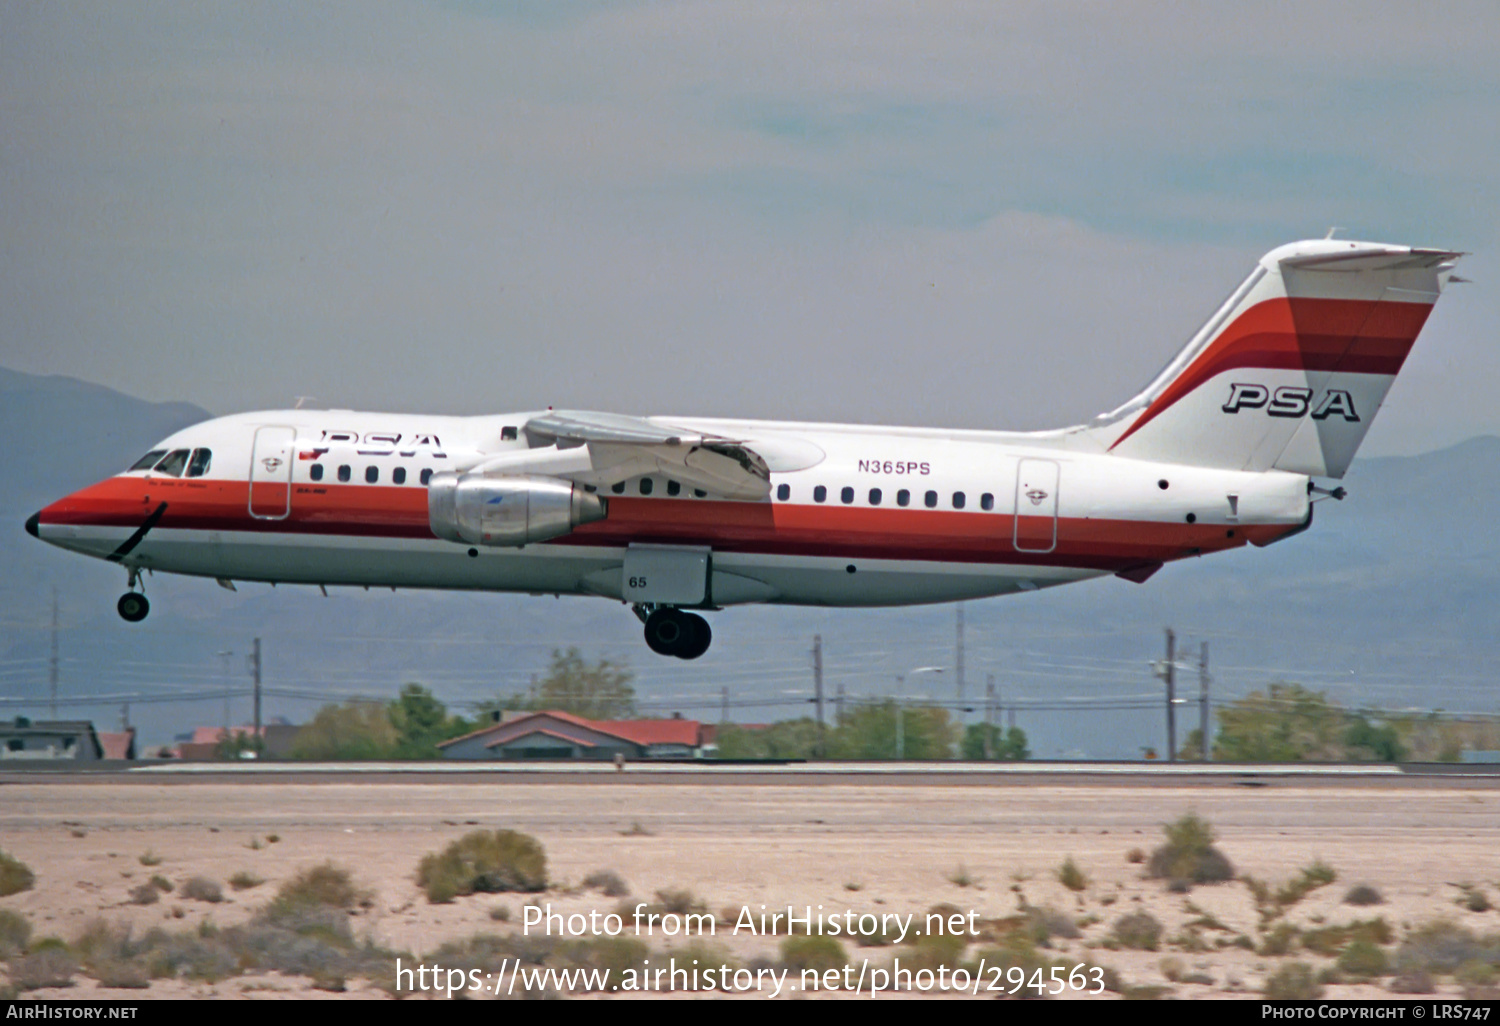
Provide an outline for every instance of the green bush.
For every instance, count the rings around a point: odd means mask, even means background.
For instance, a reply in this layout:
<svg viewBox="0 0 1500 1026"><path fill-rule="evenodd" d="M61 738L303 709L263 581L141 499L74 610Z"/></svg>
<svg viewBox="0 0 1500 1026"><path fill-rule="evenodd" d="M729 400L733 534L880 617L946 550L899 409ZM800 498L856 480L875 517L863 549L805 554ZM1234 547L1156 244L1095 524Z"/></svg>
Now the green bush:
<svg viewBox="0 0 1500 1026"><path fill-rule="evenodd" d="M0 908L0 958L7 958L14 954L24 951L31 935L31 925L23 915L11 909Z"/></svg>
<svg viewBox="0 0 1500 1026"><path fill-rule="evenodd" d="M316 931L324 926L347 933L347 916L334 914L373 904L373 894L355 885L349 871L330 862L305 869L283 884L272 901L259 916L262 921L302 932Z"/></svg>
<svg viewBox="0 0 1500 1026"><path fill-rule="evenodd" d="M1337 969L1347 976L1364 979L1386 975L1390 972L1390 963L1385 953L1379 946L1367 939L1361 938L1353 941L1339 954L1336 964Z"/></svg>
<svg viewBox="0 0 1500 1026"><path fill-rule="evenodd" d="M1324 988L1317 980L1311 967L1307 963L1295 962L1283 966L1267 979L1264 986L1264 994L1269 1000L1314 1000L1322 997Z"/></svg>
<svg viewBox="0 0 1500 1026"><path fill-rule="evenodd" d="M1313 890L1336 881L1337 873L1333 868L1319 860L1304 868L1299 875L1280 888L1275 895L1275 900L1278 905L1289 906L1296 903Z"/></svg>
<svg viewBox="0 0 1500 1026"><path fill-rule="evenodd" d="M1060 867L1057 874L1059 882L1070 891L1081 892L1088 887L1089 882L1087 877L1069 855Z"/></svg>
<svg viewBox="0 0 1500 1026"><path fill-rule="evenodd" d="M547 884L545 852L541 844L531 836L510 830L474 831L455 841L440 853L430 853L422 859L418 871L418 881L431 903L447 903L457 896L476 893L535 892L544 890Z"/></svg>
<svg viewBox="0 0 1500 1026"><path fill-rule="evenodd" d="M22 862L0 849L0 898L33 888L35 878L31 869Z"/></svg>
<svg viewBox="0 0 1500 1026"><path fill-rule="evenodd" d="M795 936L784 939L780 946L780 960L785 967L795 972L813 970L820 973L832 969L842 969L847 963L847 956L843 945L835 938L827 936Z"/></svg>
<svg viewBox="0 0 1500 1026"><path fill-rule="evenodd" d="M1166 880L1180 884L1220 882L1234 878L1233 868L1226 856L1213 846L1215 835L1212 827L1195 813L1189 812L1173 823L1163 826L1167 841L1152 852L1147 865L1147 877Z"/></svg>

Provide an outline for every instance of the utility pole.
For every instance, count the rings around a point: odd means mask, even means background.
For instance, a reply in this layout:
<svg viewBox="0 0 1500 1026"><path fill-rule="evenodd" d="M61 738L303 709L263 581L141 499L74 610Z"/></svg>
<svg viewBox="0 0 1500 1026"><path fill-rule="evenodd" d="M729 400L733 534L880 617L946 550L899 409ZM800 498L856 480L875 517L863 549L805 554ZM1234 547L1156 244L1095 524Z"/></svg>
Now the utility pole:
<svg viewBox="0 0 1500 1026"><path fill-rule="evenodd" d="M727 686L721 686L721 723L727 723L729 719L729 691Z"/></svg>
<svg viewBox="0 0 1500 1026"><path fill-rule="evenodd" d="M956 680L956 692L958 703L958 714L961 719L964 715L963 709L965 697L965 624L964 603L956 603L956 657L955 662Z"/></svg>
<svg viewBox="0 0 1500 1026"><path fill-rule="evenodd" d="M1208 644L1205 640L1201 645L1199 663L1200 693L1200 712L1201 762L1211 762L1211 745L1210 730L1211 712L1209 692L1208 653Z"/></svg>
<svg viewBox="0 0 1500 1026"><path fill-rule="evenodd" d="M1165 632L1166 642L1166 659L1164 668L1166 689L1167 761L1176 762L1175 727L1175 636L1172 629L1167 628Z"/></svg>
<svg viewBox="0 0 1500 1026"><path fill-rule="evenodd" d="M223 720L223 734L225 739L229 740L229 730L231 723L231 700L232 684L230 672L230 660L233 654L233 650L221 650L218 654L221 659L226 690L224 699Z"/></svg>
<svg viewBox="0 0 1500 1026"><path fill-rule="evenodd" d="M815 683L815 695L817 726L817 753L819 757L826 757L825 726L825 710L821 634L814 636L812 655Z"/></svg>
<svg viewBox="0 0 1500 1026"><path fill-rule="evenodd" d="M262 672L261 639L256 637L253 643L252 668L254 689L253 694L253 720L254 732L253 739L256 752L260 753L263 749L262 736L262 709L261 702Z"/></svg>
<svg viewBox="0 0 1500 1026"><path fill-rule="evenodd" d="M986 696L984 720L984 758L989 761L995 757L993 741L995 713L995 692L996 688L994 673L989 673L986 679Z"/></svg>
<svg viewBox="0 0 1500 1026"><path fill-rule="evenodd" d="M844 724L844 714L845 694L844 683L841 678L836 685L835 704L835 712L836 726Z"/></svg>
<svg viewBox="0 0 1500 1026"><path fill-rule="evenodd" d="M57 591L54 585L52 597L51 640L49 667L50 715L53 720L57 719L57 705L59 678L59 608Z"/></svg>

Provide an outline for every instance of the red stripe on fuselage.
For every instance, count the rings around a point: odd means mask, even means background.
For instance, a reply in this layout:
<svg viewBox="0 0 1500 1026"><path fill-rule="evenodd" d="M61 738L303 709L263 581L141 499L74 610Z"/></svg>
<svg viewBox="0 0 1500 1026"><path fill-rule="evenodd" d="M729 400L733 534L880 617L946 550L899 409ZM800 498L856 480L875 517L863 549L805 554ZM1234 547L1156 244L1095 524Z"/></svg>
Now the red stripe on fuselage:
<svg viewBox="0 0 1500 1026"><path fill-rule="evenodd" d="M1112 450L1167 409L1218 374L1241 368L1289 369L1396 376L1433 307L1428 303L1300 298L1276 298L1255 305L1231 322L1197 359L1179 375L1113 445Z"/></svg>
<svg viewBox="0 0 1500 1026"><path fill-rule="evenodd" d="M609 516L547 543L566 546L624 546L632 542L703 545L724 553L1068 567L1111 571L1254 543L1265 544L1295 528L1275 525L1237 526L1078 518L1059 518L1056 548L1047 554L1015 550L1011 515L995 513L610 496ZM71 495L40 512L41 525L111 526L134 530L158 503L169 504L156 529L432 540L424 487L294 484L290 517L272 520L249 516L247 482L115 477Z"/></svg>

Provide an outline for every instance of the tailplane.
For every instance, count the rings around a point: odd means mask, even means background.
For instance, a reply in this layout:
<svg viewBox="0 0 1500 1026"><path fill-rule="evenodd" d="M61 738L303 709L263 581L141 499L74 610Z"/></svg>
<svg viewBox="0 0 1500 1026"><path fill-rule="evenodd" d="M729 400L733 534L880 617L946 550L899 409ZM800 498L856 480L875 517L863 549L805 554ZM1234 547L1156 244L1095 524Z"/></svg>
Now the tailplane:
<svg viewBox="0 0 1500 1026"><path fill-rule="evenodd" d="M1127 457L1238 470L1281 470L1316 476L1342 478L1460 255L1454 252L1340 240L1290 243L1271 252L1158 377L1138 396L1087 429L1110 452Z"/></svg>

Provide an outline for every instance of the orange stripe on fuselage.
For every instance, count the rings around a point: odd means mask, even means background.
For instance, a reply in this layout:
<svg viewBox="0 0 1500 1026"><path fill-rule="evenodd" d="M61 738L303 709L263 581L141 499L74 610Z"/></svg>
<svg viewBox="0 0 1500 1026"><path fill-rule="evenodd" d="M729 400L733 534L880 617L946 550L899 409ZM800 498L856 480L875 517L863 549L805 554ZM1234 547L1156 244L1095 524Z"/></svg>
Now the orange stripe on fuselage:
<svg viewBox="0 0 1500 1026"><path fill-rule="evenodd" d="M1114 570L1241 546L1248 541L1263 545L1297 528L1283 525L1247 526L1061 517L1055 550L1048 553L1018 552L1013 545L1013 517L999 513L609 496L609 516L548 543L569 546L624 546L632 542L703 545L718 551L751 554L928 561L970 564L1018 564ZM425 488L350 484L294 484L291 515L284 519L252 518L248 512L248 484L241 481L115 477L75 493L41 510L40 524L110 526L134 530L159 503L169 506L156 528L432 540Z"/></svg>

